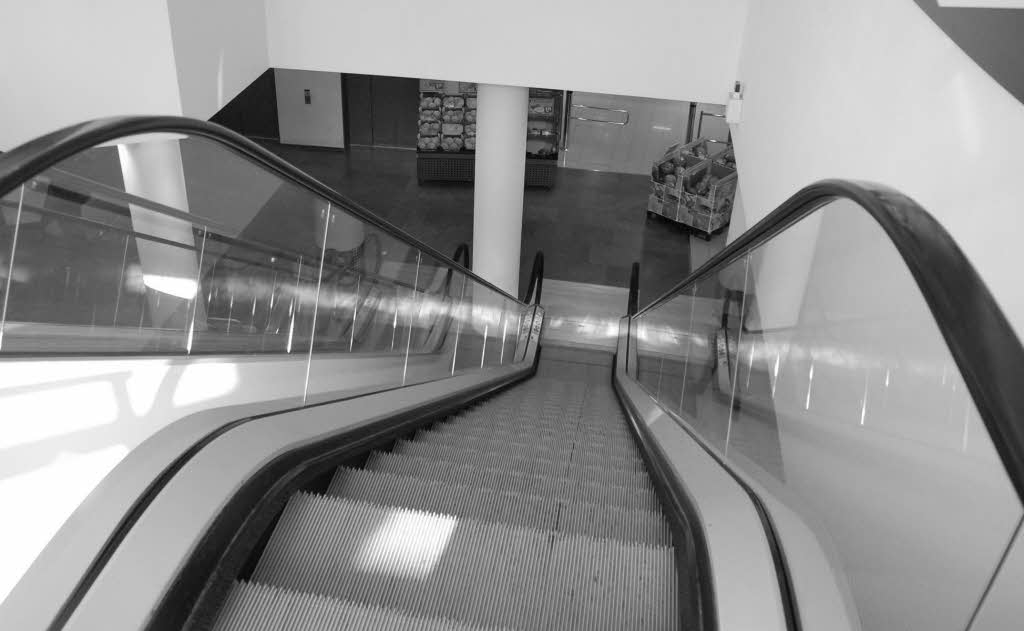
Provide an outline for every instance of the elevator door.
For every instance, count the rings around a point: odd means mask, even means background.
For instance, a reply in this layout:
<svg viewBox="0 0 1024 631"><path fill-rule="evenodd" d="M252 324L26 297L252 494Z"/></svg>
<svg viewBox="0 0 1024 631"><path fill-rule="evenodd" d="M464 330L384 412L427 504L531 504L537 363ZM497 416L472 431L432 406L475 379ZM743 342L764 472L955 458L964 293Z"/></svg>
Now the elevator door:
<svg viewBox="0 0 1024 631"><path fill-rule="evenodd" d="M563 167L637 174L648 174L653 161L660 156L669 145L685 140L689 115L689 103L685 102L581 92L573 92L567 114L568 130L563 158Z"/></svg>
<svg viewBox="0 0 1024 631"><path fill-rule="evenodd" d="M386 148L415 148L416 144L418 105L418 80L405 78L353 74L345 76L345 90L348 113L350 144L358 146L370 146Z"/></svg>

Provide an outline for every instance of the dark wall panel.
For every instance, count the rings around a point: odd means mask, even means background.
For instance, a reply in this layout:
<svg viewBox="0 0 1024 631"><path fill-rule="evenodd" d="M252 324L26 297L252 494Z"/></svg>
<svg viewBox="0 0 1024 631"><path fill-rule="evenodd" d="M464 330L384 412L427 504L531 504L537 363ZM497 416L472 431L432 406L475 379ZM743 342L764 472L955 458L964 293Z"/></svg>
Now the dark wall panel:
<svg viewBox="0 0 1024 631"><path fill-rule="evenodd" d="M354 145L373 146L373 118L372 77L368 75L346 74L343 78L343 97L345 101L346 122L348 129L348 144Z"/></svg>
<svg viewBox="0 0 1024 631"><path fill-rule="evenodd" d="M376 76L372 78L373 92L373 125L374 145L381 146L415 148L417 143L417 127L419 92L419 83L417 79Z"/></svg>
<svg viewBox="0 0 1024 631"><path fill-rule="evenodd" d="M211 121L225 126L246 136L264 138L279 139L280 135L279 129L274 72L272 68L262 74L212 117Z"/></svg>
<svg viewBox="0 0 1024 631"><path fill-rule="evenodd" d="M961 7L940 7L936 0L915 0L916 4L969 56L1018 100L1024 102L1024 9L1004 9Z"/></svg>

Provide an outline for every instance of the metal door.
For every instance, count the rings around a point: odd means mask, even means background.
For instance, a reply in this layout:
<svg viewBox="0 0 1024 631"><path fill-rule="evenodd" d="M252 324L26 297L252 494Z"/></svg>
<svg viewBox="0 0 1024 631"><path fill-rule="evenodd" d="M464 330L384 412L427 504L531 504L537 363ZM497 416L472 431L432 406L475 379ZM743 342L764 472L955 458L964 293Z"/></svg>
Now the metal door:
<svg viewBox="0 0 1024 631"><path fill-rule="evenodd" d="M663 153L666 147L686 138L690 104L686 102L581 92L572 92L566 114L567 128L562 153L562 166L590 170L640 174L649 174L652 162Z"/></svg>

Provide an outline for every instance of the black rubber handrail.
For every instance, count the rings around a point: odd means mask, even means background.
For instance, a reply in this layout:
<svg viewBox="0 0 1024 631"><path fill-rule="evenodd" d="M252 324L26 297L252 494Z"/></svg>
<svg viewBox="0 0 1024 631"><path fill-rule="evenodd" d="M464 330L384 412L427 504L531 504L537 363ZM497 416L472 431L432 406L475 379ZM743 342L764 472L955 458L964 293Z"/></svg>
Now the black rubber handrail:
<svg viewBox="0 0 1024 631"><path fill-rule="evenodd" d="M939 328L1020 499L1024 503L1024 389L1018 384L1024 372L1024 347L983 281L948 232L926 211L910 198L889 188L869 183L839 180L824 180L801 190L674 287L637 313L638 317L666 302L699 280L735 261L831 201L849 198L876 220L899 253L917 284Z"/></svg>
<svg viewBox="0 0 1024 631"><path fill-rule="evenodd" d="M461 265L466 269L471 269L470 256L470 252L469 245L464 242L458 245L451 259L457 263L462 259ZM447 297L454 271L454 268L449 268L446 274L442 294Z"/></svg>
<svg viewBox="0 0 1024 631"><path fill-rule="evenodd" d="M633 262L631 269L629 288L627 307L627 315L630 316L636 315L638 308L639 297L638 293L639 289L639 273L640 267L639 262Z"/></svg>
<svg viewBox="0 0 1024 631"><path fill-rule="evenodd" d="M542 290L544 270L544 257L542 251L538 251L535 255L531 270L531 274L527 290L521 302L525 304L540 304Z"/></svg>
<svg viewBox="0 0 1024 631"><path fill-rule="evenodd" d="M81 152L101 144L140 134L175 133L206 138L263 167L278 176L312 192L347 212L467 275L477 283L513 301L518 299L473 273L467 268L459 264L353 201L240 134L213 123L189 118L169 116L134 116L98 119L70 126L34 139L0 156L0 197L4 197L16 188L38 174ZM199 225L204 225L200 218L190 216L190 220Z"/></svg>

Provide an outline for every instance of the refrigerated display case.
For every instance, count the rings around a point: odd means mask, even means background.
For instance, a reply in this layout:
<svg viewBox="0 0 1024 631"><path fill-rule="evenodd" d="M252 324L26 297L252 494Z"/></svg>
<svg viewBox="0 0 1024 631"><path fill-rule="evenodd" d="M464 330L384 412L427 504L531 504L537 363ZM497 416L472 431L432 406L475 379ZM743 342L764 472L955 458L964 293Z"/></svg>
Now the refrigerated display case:
<svg viewBox="0 0 1024 631"><path fill-rule="evenodd" d="M527 128L527 149L526 186L541 186L549 188L553 186L558 162L558 154L561 126L561 92L538 89L531 89L529 93L529 108Z"/></svg>
<svg viewBox="0 0 1024 631"><path fill-rule="evenodd" d="M474 178L477 120L477 105L476 84L471 83L420 79L419 131L417 150L417 174L419 182L434 181L472 182ZM552 187L554 183L558 159L558 150L561 133L561 91L530 89L529 96L525 181L526 186Z"/></svg>

